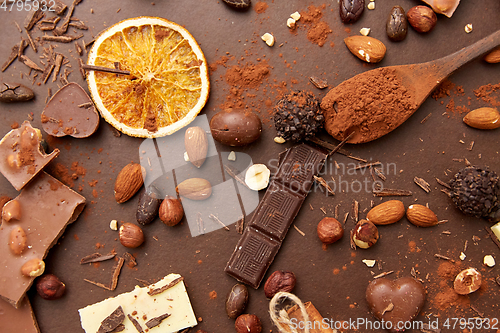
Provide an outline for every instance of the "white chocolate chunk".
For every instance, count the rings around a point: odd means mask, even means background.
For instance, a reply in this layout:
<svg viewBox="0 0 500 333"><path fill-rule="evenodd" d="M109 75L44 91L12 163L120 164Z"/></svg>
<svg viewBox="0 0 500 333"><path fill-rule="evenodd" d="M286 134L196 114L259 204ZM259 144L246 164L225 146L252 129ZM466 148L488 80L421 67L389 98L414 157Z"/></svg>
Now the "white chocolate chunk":
<svg viewBox="0 0 500 333"><path fill-rule="evenodd" d="M273 35L269 33L265 33L265 34L261 36L261 39L266 42L267 45L271 47L272 46L274 45L274 37Z"/></svg>
<svg viewBox="0 0 500 333"><path fill-rule="evenodd" d="M174 280L181 277L179 274L170 274L156 283L144 288L136 286L134 290L130 292L121 294L113 298L109 298L100 302L78 310L80 315L81 324L86 333L93 333L97 332L103 320L109 316L115 309L121 306L125 314L125 319L123 322L125 329L121 332L132 333L138 333L132 322L128 319L127 315L132 315L141 326L144 331L147 329L146 322L167 313L171 315L158 325L149 329L147 333L173 333L188 327L192 327L198 324L195 316L185 287L182 281L170 288L162 292L153 296L148 295L149 290L160 288ZM131 314L137 311L135 315Z"/></svg>
<svg viewBox="0 0 500 333"><path fill-rule="evenodd" d="M300 13L296 11L296 12L293 13L289 16L296 21L298 21L301 17Z"/></svg>

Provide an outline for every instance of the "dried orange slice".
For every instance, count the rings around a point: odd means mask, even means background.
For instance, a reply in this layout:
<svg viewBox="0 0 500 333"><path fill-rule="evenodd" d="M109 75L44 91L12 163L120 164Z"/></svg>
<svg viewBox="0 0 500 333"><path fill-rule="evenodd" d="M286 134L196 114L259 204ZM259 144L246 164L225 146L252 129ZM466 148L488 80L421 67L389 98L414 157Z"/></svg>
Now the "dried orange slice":
<svg viewBox="0 0 500 333"><path fill-rule="evenodd" d="M130 136L152 138L168 135L189 124L203 108L208 98L209 84L207 65L203 52L193 37L186 29L175 23L161 18L151 17L138 17L119 22L101 33L95 41L89 53L87 64L120 69L130 71L130 76L93 71L89 72L87 78L90 94L103 118L118 130Z"/></svg>

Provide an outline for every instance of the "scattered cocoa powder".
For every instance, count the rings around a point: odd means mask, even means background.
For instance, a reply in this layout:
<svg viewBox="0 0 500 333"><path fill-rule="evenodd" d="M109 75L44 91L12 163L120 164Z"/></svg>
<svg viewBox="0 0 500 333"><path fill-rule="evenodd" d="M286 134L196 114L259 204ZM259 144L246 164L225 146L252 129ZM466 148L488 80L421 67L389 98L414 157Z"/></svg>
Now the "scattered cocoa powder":
<svg viewBox="0 0 500 333"><path fill-rule="evenodd" d="M327 5L322 5L318 7L313 5L309 6L307 11L301 11L301 21L306 25L307 29L307 37L309 41L322 47L326 42L328 35L332 33L332 31L329 26L326 22L321 20L323 16L323 11Z"/></svg>
<svg viewBox="0 0 500 333"><path fill-rule="evenodd" d="M460 263L452 263L448 261L445 261L439 265L437 273L440 280L438 285L439 291L434 297L431 302L434 307L441 311L445 311L456 307L455 311L462 311L468 308L470 303L468 296L460 295L455 292L453 288L453 283L456 276L460 271Z"/></svg>
<svg viewBox="0 0 500 333"><path fill-rule="evenodd" d="M268 8L268 4L264 2L260 1L259 1L255 4L254 9L257 14L259 14L264 13L267 9Z"/></svg>
<svg viewBox="0 0 500 333"><path fill-rule="evenodd" d="M474 95L479 99L493 106L500 106L500 100L496 99L499 97L500 89L500 83L494 85L492 84L488 84L481 86L477 89L474 90Z"/></svg>
<svg viewBox="0 0 500 333"><path fill-rule="evenodd" d="M214 290L209 293L209 297L212 299L216 299L217 297L217 292Z"/></svg>

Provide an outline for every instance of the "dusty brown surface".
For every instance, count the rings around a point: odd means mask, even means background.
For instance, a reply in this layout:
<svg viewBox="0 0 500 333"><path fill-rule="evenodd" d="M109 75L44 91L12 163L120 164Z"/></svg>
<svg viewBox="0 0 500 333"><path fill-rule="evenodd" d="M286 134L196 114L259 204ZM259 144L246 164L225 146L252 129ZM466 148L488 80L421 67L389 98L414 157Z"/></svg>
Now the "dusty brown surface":
<svg viewBox="0 0 500 333"><path fill-rule="evenodd" d="M483 255L492 254L500 261L500 252L483 229L489 223L462 215L440 190L435 178L446 181L465 164L454 160L466 158L474 164L485 164L500 173L499 131L479 131L467 127L462 123L463 111L491 105L498 100L498 90L483 100L474 95L481 86L499 83L500 66L475 60L457 71L448 79L460 88L427 100L408 121L385 137L366 144L345 147L355 155L370 161L381 161L386 175L385 187L412 190L414 195L402 199L406 207L412 203L428 204L440 219L449 222L432 228L416 228L404 218L397 224L379 227L380 241L370 250L350 250L348 235L354 225L352 207L354 199L360 203L359 218L364 218L372 200L379 202L371 193L372 178L368 170L351 171L358 162L336 154L325 167L322 178L337 180L334 197L327 197L317 188L310 193L294 223L306 236L291 228L265 278L278 269L293 271L298 279L294 293L304 301L311 301L323 316L337 320L373 319L364 298L366 287L373 276L386 271L394 271L388 278L409 276L413 266L427 289L427 302L417 319L438 318L441 326L448 318L471 318L479 315L474 308L490 319L499 314L500 287L492 280L500 274L499 267L485 268L482 264ZM385 33L385 21L393 5L401 5L406 11L420 2L412 0L377 0L375 10L366 10L358 23L346 26L339 21L337 1L259 1L248 11L234 11L221 1L210 0L140 1L135 0L109 1L85 0L75 8L74 16L84 21L91 29L83 32L88 42L103 29L121 20L141 15L161 16L186 27L200 44L210 65L211 93L203 112L209 119L225 105L246 106L261 117L263 128L261 139L249 146L236 149L216 144L220 152L238 151L249 154L255 163L270 163L290 144L280 145L273 142L272 107L282 93L295 89L310 90L321 99L329 89L318 90L309 81L310 75L326 79L331 87L356 74L376 67L429 61L450 54L500 29L500 4L497 0L463 1L451 19L439 15L436 27L430 34L420 35L410 28L406 39L399 43L390 42ZM231 225L231 231L220 230L192 238L186 221L173 228L167 227L158 219L143 228L146 238L144 245L132 251L139 264L134 268L123 267L116 291L108 291L85 282L84 278L107 284L111 276L114 260L85 266L78 264L81 258L94 252L107 253L114 249L120 255L127 251L118 241L118 233L108 227L112 219L134 223L138 196L119 206L113 194L114 181L121 168L132 161L139 162L141 139L115 135L103 120L96 133L85 139L45 137L51 149L59 148L62 152L47 170L87 198L88 204L78 220L68 227L57 245L48 254L46 271L58 275L67 285L67 294L58 301L45 301L32 289L28 292L42 333L82 332L77 309L133 289L137 279L155 281L170 273L183 274L196 317L202 320L196 328L211 332L234 332L234 320L226 318L224 299L236 280L222 272L240 236ZM0 132L3 137L15 122L20 124L32 114L34 126L41 128L40 118L49 86L55 94L58 82L32 86L27 66L16 60L0 77L0 81L19 82L35 89L36 100L20 104L0 104ZM478 267L487 283L465 301L449 294L453 279L441 276L439 268L444 260L433 257L437 252L460 262L460 268ZM361 27L371 27L371 35L387 45L386 59L376 65L364 64L347 50L343 42L344 37L357 34ZM294 11L307 12L311 4L319 8L325 3L321 20L332 30L321 47L307 39L309 26L299 20L297 30L290 32L285 21ZM0 11L1 42L0 63L4 62L21 35L14 22L22 26L27 13L14 10L10 12ZM324 249L316 236L316 225L325 215L332 216L338 204L339 221L349 212L344 239ZM267 315L268 303L262 288L251 291L247 313L257 314L263 322L263 332L275 331ZM251 85L231 87L226 74L263 63L269 74L255 76ZM57 50L69 58L73 71L67 79L88 88L78 71L75 45L58 43ZM4 177L0 177L0 195L16 197L17 193ZM412 182L415 175L432 184L428 195ZM274 47L268 48L259 37L266 32L273 33L276 39ZM365 267L361 259L378 259L382 269ZM24 53L37 63L42 51L35 53L29 46ZM473 33L466 34L463 27L468 23L473 24ZM466 258L462 263L458 258L466 243ZM333 141L325 132L321 139ZM442 332L463 331L457 327ZM42 36L36 29L33 36Z"/></svg>

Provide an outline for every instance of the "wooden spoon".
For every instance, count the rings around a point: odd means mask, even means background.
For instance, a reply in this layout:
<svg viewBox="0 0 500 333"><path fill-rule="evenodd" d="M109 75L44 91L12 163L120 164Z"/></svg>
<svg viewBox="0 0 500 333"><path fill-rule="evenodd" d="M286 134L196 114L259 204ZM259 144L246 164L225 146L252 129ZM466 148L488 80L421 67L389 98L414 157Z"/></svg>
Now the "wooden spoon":
<svg viewBox="0 0 500 333"><path fill-rule="evenodd" d="M342 140L352 132L356 132L347 143L365 143L376 139L392 131L409 118L419 107L439 84L454 71L475 58L500 45L500 30L475 43L452 54L433 61L417 64L382 67L359 74L343 82L336 87L330 90L322 100L321 106L324 110L325 118L325 128L329 134L338 140Z"/></svg>

